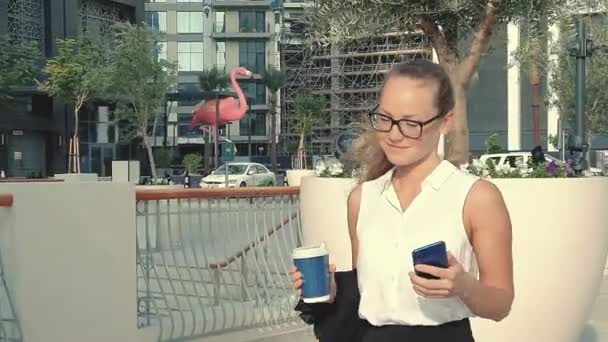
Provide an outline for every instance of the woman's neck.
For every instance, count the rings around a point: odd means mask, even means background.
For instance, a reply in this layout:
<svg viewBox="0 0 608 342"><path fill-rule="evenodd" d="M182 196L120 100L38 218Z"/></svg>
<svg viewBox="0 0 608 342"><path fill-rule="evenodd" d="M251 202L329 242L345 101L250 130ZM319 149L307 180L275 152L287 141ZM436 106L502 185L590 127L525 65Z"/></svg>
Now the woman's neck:
<svg viewBox="0 0 608 342"><path fill-rule="evenodd" d="M423 159L414 164L405 166L397 166L393 175L393 181L399 185L402 184L409 184L410 186L414 184L419 185L425 180L441 162L440 157L434 153Z"/></svg>

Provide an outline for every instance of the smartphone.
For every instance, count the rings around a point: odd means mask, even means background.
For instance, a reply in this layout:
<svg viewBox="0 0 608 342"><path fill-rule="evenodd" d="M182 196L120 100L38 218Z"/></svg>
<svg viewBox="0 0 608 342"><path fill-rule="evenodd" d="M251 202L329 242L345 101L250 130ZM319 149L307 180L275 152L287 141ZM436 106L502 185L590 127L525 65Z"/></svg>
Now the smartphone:
<svg viewBox="0 0 608 342"><path fill-rule="evenodd" d="M446 246L443 241L439 241L416 249L412 252L412 257L414 266L418 264L424 264L444 268L448 268L447 251ZM422 272L416 271L416 275L429 279L438 279L438 278L429 274Z"/></svg>

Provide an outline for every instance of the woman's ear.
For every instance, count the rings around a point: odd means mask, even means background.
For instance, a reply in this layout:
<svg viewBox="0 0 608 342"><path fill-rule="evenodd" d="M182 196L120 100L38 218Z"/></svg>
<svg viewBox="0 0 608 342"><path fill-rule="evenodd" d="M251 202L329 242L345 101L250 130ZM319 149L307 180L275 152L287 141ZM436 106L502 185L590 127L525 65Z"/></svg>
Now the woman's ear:
<svg viewBox="0 0 608 342"><path fill-rule="evenodd" d="M442 119L442 124L440 130L441 134L443 135L447 135L447 133L451 130L453 121L453 117L454 115L452 111L449 111Z"/></svg>

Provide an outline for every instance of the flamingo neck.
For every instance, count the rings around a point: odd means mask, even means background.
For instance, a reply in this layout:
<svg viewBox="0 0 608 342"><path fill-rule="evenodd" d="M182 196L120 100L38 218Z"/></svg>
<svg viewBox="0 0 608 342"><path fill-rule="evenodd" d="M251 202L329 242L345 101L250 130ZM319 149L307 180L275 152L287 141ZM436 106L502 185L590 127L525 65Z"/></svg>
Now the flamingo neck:
<svg viewBox="0 0 608 342"><path fill-rule="evenodd" d="M237 75L236 70L232 70L230 74L231 82L231 84L237 95L238 101L239 99L239 107L242 108L247 105L246 100L246 98L240 86L237 81L236 77Z"/></svg>

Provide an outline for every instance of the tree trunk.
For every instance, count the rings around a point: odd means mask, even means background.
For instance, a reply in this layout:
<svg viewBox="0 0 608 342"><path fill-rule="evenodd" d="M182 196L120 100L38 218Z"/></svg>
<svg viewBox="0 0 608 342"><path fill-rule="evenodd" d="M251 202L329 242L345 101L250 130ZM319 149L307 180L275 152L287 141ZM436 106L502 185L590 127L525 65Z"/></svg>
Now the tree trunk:
<svg viewBox="0 0 608 342"><path fill-rule="evenodd" d="M72 138L72 147L69 153L68 173L80 173L80 158L79 153L80 155L79 132L79 113L80 105L76 103L74 111L75 122L74 127L74 132Z"/></svg>
<svg viewBox="0 0 608 342"><path fill-rule="evenodd" d="M147 136L143 136L144 141L144 145L146 149L152 174L153 184L155 184L157 175L156 172L155 160L154 159L152 148L148 142L147 140Z"/></svg>
<svg viewBox="0 0 608 342"><path fill-rule="evenodd" d="M206 131L204 131L204 162L203 160L204 170L205 174L209 174L211 171L211 160L212 148L211 143L210 130Z"/></svg>
<svg viewBox="0 0 608 342"><path fill-rule="evenodd" d="M529 68L529 80L531 87L531 96L532 108L534 127L534 137L535 145L540 145L540 108L541 104L540 83L540 73L538 65L535 63L536 59L534 55L536 51L532 51L533 55Z"/></svg>
<svg viewBox="0 0 608 342"><path fill-rule="evenodd" d="M467 98L468 92L466 87L455 82L454 91L455 100L454 115L451 128L446 137L447 145L446 155L445 159L457 166L468 162L469 158L469 141L467 113Z"/></svg>
<svg viewBox="0 0 608 342"><path fill-rule="evenodd" d="M297 151L297 163L300 165L296 165L296 169L306 169L306 160L304 144L304 133L301 133L300 136L299 143Z"/></svg>
<svg viewBox="0 0 608 342"><path fill-rule="evenodd" d="M487 0L485 6L485 14L474 33L470 47L465 57L461 59L456 48L457 44L457 37L453 35L446 36L432 18L425 16L419 17L419 24L422 30L431 40L432 45L438 55L440 64L445 67L452 79L455 99L454 118L452 128L446 137L447 144L446 159L458 166L469 161L469 142L467 116L467 99L469 83L477 69L481 59L488 49L493 29L497 22L495 0Z"/></svg>
<svg viewBox="0 0 608 342"><path fill-rule="evenodd" d="M277 96L276 92L271 94L270 104L271 108L270 107L271 125L270 129L271 131L271 152L270 150L272 172L277 173L277 144L276 142L277 138L276 115L276 108Z"/></svg>

